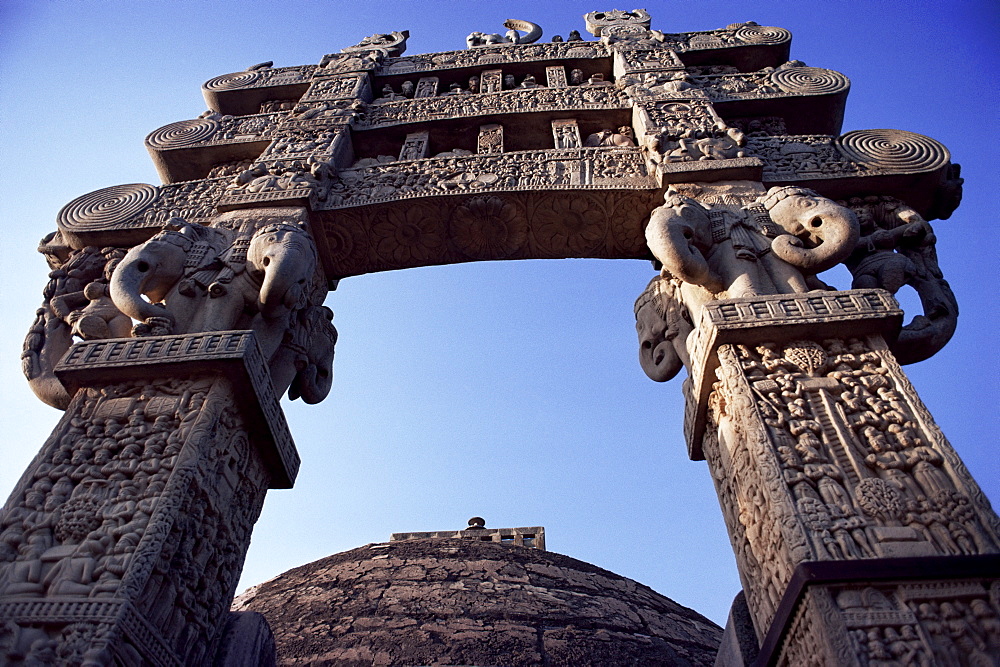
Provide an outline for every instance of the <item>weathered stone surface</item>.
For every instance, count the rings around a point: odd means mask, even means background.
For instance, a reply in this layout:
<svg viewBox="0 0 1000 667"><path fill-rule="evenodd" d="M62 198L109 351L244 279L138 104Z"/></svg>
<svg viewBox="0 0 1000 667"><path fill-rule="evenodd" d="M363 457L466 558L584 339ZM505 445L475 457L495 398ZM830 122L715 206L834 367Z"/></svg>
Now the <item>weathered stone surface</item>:
<svg viewBox="0 0 1000 667"><path fill-rule="evenodd" d="M234 610L261 612L275 633L279 664L371 665L460 664L520 666L537 665L710 665L714 660L722 630L709 620L638 583L567 556L521 547L454 539L426 539L371 545L337 554L293 570L247 591L234 602Z"/></svg>

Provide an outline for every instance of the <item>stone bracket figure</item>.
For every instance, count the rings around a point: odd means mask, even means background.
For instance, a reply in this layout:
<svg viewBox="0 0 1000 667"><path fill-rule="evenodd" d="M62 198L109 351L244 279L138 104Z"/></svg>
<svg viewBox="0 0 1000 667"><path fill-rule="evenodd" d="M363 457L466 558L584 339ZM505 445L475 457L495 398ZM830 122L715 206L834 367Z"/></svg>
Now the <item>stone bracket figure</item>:
<svg viewBox="0 0 1000 667"><path fill-rule="evenodd" d="M929 223L912 208L901 201L891 197L872 196L841 202L856 212L860 222L861 235L856 247L844 263L853 275L852 287L856 289L878 287L894 294L905 285L913 287L921 301L923 313L915 316L909 324L905 325L891 348L901 364L908 364L927 359L943 347L954 333L957 324L958 308L957 300L939 268L935 249L936 237Z"/></svg>
<svg viewBox="0 0 1000 667"><path fill-rule="evenodd" d="M109 296L109 278L117 263L125 254L124 248L99 248L92 246L73 248L65 245L58 231L43 239L38 250L45 254L52 270L49 275L49 282L43 291L44 300L25 339L21 357L23 371L34 393L45 403L59 409L65 409L71 398L53 373L55 365L72 344L74 337L89 340L130 335L131 320L114 305Z"/></svg>

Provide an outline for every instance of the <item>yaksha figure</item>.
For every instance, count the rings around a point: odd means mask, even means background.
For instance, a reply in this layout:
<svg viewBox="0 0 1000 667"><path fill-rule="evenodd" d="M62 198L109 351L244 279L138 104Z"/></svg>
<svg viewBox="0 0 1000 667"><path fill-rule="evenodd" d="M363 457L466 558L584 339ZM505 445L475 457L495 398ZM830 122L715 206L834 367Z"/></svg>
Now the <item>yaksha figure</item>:
<svg viewBox="0 0 1000 667"><path fill-rule="evenodd" d="M647 245L668 275L701 289L699 294L684 294L702 303L713 298L730 298L769 294L805 292L826 287L814 276L842 262L854 249L859 237L859 223L852 211L808 189L796 187L774 187L749 206L741 208L726 206L707 207L670 189L664 205L654 210L646 230Z"/></svg>

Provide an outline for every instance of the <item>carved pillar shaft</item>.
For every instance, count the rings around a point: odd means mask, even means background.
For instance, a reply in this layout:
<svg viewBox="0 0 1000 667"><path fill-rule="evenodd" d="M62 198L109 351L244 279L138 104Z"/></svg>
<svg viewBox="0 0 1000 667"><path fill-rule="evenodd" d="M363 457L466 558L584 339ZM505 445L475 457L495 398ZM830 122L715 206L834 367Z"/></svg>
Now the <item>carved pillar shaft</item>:
<svg viewBox="0 0 1000 667"><path fill-rule="evenodd" d="M992 660L1000 659L1000 520L906 379L882 337L897 327L901 312L884 291L852 290L720 300L706 305L691 344L692 368L686 429L692 457L708 460L730 536L764 662L775 664L869 664L882 659L907 664L969 664L970 655Z"/></svg>
<svg viewBox="0 0 1000 667"><path fill-rule="evenodd" d="M37 664L212 664L219 646L251 534L268 488L288 488L297 473L298 459L254 337L247 331L95 341L74 346L55 371L74 394L68 410L13 492L0 517L0 656L10 661L23 660Z"/></svg>

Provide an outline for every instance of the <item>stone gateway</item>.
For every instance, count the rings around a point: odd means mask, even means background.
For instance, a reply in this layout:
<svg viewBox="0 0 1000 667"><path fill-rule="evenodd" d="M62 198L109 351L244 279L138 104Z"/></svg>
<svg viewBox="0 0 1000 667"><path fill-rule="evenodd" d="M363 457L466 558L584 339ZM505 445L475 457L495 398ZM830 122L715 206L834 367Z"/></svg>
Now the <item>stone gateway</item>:
<svg viewBox="0 0 1000 667"><path fill-rule="evenodd" d="M473 32L465 50L406 56L407 31L373 35L314 64L277 68L268 62L205 82L206 113L151 131L145 143L163 183L114 185L67 203L39 247L52 271L23 347L22 369L38 398L66 413L21 478L0 514L0 661L26 665L225 665L274 663L274 640L263 618L230 610L250 536L268 489L292 487L300 461L278 401L283 395L318 404L330 390L337 333L326 299L341 278L381 271L473 261L544 258L645 259L654 264L635 309L641 369L653 380L667 381L686 368L684 433L692 460L705 460L714 481L743 584L716 656L718 665L985 665L1000 662L1000 520L900 369L940 351L955 330L959 308L937 262L932 220L947 218L960 203L962 179L946 148L929 136L887 129L841 131L849 82L843 74L790 60L790 32L749 22L710 31L670 34L656 30L644 9L587 13L588 40L576 31L544 41L540 25L509 19L505 34ZM639 585L557 554L529 550L521 543L447 545L438 537L390 544L394 577L408 578L407 558L459 569L464 558L495 563L523 599L524 618L513 624L494 660L501 664L634 664L641 643L651 664L706 664L720 639L718 629ZM599 598L582 631L557 610L576 594ZM421 650L384 664L486 660L479 652L437 653ZM923 307L906 326L893 294L908 284ZM840 263L853 275L849 290L830 287L817 275ZM329 652L372 643L354 630L328 636ZM445 597L450 616L480 615L480 601ZM364 570L370 546L328 562ZM401 606L399 619L364 608L375 625L408 621ZM320 656L315 632L302 644Z"/></svg>

